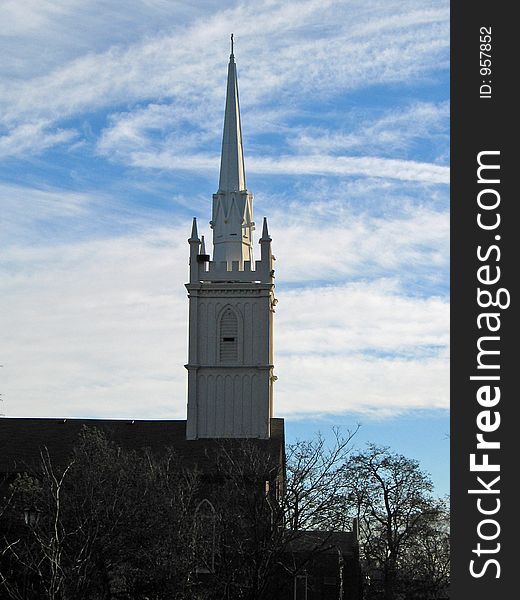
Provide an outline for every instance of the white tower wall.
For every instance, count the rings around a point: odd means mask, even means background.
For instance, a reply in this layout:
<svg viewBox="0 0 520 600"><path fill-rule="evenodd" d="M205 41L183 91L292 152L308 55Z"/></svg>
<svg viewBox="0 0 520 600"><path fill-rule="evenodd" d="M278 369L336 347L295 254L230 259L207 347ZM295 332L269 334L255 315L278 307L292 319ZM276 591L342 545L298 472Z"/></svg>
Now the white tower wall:
<svg viewBox="0 0 520 600"><path fill-rule="evenodd" d="M190 324L189 362L186 366L189 372L188 395L188 438L212 437L227 438L269 437L269 424L272 413L272 380L273 376L272 345L273 285L258 283L223 283L203 281L187 285L190 301ZM230 310L236 318L237 327L232 333L233 341L223 341L230 329L223 328L223 316ZM235 347L235 352L229 352L222 347L227 344Z"/></svg>

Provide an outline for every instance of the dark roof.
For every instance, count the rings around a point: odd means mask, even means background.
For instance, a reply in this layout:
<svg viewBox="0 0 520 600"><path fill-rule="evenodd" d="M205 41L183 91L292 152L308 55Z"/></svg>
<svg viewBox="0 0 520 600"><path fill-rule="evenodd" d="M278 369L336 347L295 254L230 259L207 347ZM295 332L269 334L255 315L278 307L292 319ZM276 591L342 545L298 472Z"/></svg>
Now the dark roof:
<svg viewBox="0 0 520 600"><path fill-rule="evenodd" d="M186 420L117 420L81 419L5 418L0 418L0 473L16 473L38 465L40 458L40 449L46 447L52 460L63 465L68 458L83 426L98 428L106 433L107 437L123 448L130 450L149 448L154 452L161 453L168 447L173 448L187 466L197 465L203 469L208 460L222 446L222 440L212 439L186 440ZM278 464L283 464L284 452L284 419L271 419L271 437L267 440L253 440L259 447L268 451ZM239 441L226 440L226 442L238 444Z"/></svg>
<svg viewBox="0 0 520 600"><path fill-rule="evenodd" d="M289 546L290 551L297 553L319 552L324 554L337 553L338 548L342 555L352 554L357 546L356 535L352 532L312 530L296 532L295 537L290 541Z"/></svg>

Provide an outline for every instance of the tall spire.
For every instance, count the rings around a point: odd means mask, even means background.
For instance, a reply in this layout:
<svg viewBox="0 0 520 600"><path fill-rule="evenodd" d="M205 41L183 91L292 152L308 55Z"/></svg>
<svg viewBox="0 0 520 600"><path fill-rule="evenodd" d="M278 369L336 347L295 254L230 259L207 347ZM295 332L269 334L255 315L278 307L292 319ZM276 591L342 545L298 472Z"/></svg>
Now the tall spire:
<svg viewBox="0 0 520 600"><path fill-rule="evenodd" d="M246 184L239 103L236 67L234 55L234 40L231 34L231 50L228 69L226 101L221 159L219 187L217 193L213 195L213 204L211 226L213 230L214 261L232 263L236 261L242 264L253 259L252 250L252 233L254 229L253 214L253 196L247 189Z"/></svg>
<svg viewBox="0 0 520 600"><path fill-rule="evenodd" d="M222 145L219 187L219 192L236 192L246 190L246 186L241 128L236 64L234 58L234 47L233 34L231 34L231 50L228 68L227 87L224 127Z"/></svg>

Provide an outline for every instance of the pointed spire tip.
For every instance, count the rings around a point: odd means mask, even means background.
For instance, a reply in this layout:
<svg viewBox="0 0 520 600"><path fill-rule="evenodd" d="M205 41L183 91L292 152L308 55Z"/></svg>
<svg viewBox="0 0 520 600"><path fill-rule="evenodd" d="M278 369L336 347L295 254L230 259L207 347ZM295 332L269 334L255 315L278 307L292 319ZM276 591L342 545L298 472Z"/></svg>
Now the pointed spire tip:
<svg viewBox="0 0 520 600"><path fill-rule="evenodd" d="M199 241L198 234L196 217L193 217L192 228L191 235L189 241Z"/></svg>
<svg viewBox="0 0 520 600"><path fill-rule="evenodd" d="M267 217L263 217L263 224L261 241L271 241L268 230Z"/></svg>

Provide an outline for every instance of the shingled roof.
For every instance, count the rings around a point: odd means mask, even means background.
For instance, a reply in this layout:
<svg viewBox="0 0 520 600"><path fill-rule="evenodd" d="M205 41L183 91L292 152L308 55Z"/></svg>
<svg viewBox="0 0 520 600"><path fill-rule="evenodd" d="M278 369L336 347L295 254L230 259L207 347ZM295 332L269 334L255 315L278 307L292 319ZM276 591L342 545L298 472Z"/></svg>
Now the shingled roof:
<svg viewBox="0 0 520 600"><path fill-rule="evenodd" d="M291 552L296 553L306 554L318 552L324 554L336 554L339 550L342 555L353 554L357 548L357 540L355 532L311 530L303 530L298 532L289 543L289 548Z"/></svg>
<svg viewBox="0 0 520 600"><path fill-rule="evenodd" d="M167 448L174 448L186 466L198 466L203 468L213 453L214 456L222 444L222 440L212 439L186 440L186 420L121 420L75 419L13 418L0 418L0 474L16 473L35 467L39 464L41 448L46 447L52 460L57 464L64 464L67 460L83 426L95 427L106 433L108 438L124 449L133 450L148 448L157 453L162 453ZM261 449L266 450L278 464L283 464L284 450L284 420L272 418L271 423L271 438L266 440L255 439L254 443ZM241 443L229 439L230 443Z"/></svg>

